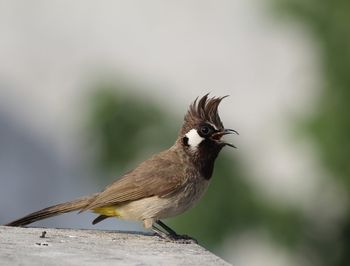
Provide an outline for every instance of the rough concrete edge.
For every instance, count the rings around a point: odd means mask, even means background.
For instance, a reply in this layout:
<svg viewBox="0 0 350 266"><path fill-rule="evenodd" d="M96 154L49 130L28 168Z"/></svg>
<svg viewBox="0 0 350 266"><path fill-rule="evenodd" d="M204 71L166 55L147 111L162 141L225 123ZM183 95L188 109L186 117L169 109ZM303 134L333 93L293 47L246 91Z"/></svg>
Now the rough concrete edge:
<svg viewBox="0 0 350 266"><path fill-rule="evenodd" d="M24 230L28 229L28 234L36 234L38 238L44 231L49 233L57 233L58 232L63 235L66 234L69 236L75 232L77 235L84 234L88 234L96 236L100 236L106 234L111 235L109 236L116 235L114 236L120 235L123 239L127 238L130 241L138 241L142 240L151 241L155 243L159 243L161 242L158 237L151 233L146 232L128 231L107 230L85 229L56 228L34 227L14 227L4 226L0 225L0 232L5 230L8 231L8 230L16 232ZM205 248L198 244L193 243L189 244L181 244L164 241L165 245L173 244L186 246L198 249L199 251L203 252L203 256L208 256L209 254L212 258L211 259L221 265L231 265L226 261L221 258ZM2 241L1 234L0 235L0 245ZM42 240L45 240L45 234L44 237Z"/></svg>

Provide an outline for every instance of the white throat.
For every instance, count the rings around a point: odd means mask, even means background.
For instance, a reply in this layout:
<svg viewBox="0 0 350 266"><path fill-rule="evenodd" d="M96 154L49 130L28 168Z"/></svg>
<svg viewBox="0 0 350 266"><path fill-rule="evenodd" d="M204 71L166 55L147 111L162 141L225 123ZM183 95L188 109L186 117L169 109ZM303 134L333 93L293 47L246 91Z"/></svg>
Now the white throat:
<svg viewBox="0 0 350 266"><path fill-rule="evenodd" d="M190 131L185 134L185 135L188 139L188 145L192 148L196 150L199 145L204 139L204 138L199 135L196 129L191 129Z"/></svg>

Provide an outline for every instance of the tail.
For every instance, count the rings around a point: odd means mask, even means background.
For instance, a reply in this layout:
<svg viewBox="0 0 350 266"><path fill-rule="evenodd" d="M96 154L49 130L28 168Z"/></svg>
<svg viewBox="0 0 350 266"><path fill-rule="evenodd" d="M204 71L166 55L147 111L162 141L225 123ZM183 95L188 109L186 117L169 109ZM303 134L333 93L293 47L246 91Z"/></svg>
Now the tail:
<svg viewBox="0 0 350 266"><path fill-rule="evenodd" d="M46 208L30 214L21 218L6 224L6 226L22 226L30 224L36 221L44 219L58 215L70 212L79 210L83 208L87 205L95 198L97 194L92 194L92 195L79 198L75 200L59 204L52 206Z"/></svg>

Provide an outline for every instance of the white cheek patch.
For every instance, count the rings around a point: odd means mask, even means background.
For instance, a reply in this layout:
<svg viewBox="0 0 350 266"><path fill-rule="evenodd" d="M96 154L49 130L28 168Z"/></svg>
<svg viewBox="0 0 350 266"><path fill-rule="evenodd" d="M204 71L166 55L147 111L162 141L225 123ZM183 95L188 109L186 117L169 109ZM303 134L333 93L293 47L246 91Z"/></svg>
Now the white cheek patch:
<svg viewBox="0 0 350 266"><path fill-rule="evenodd" d="M205 139L199 135L196 129L192 129L187 133L185 135L188 139L188 145L192 148L197 148L200 143Z"/></svg>

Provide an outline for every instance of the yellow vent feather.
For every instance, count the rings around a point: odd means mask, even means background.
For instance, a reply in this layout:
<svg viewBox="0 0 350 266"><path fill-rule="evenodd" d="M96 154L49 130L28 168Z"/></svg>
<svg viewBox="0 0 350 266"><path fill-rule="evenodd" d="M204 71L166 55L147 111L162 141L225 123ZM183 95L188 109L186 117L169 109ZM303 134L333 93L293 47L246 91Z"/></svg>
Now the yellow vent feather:
<svg viewBox="0 0 350 266"><path fill-rule="evenodd" d="M117 207L115 206L109 206L105 207L100 207L93 209L93 212L103 215L108 216L116 217L120 216L120 215L117 210Z"/></svg>

